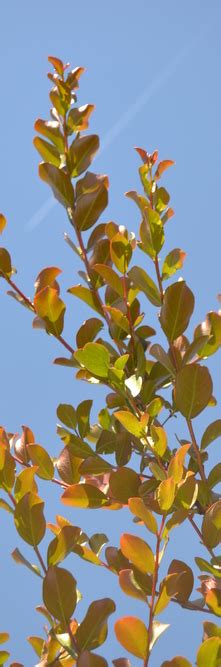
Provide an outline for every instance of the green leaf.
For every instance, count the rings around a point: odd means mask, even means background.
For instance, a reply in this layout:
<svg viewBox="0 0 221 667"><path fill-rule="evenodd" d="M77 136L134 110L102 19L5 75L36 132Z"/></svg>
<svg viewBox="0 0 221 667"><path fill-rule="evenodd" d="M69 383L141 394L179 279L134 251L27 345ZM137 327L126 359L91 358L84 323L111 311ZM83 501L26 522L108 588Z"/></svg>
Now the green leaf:
<svg viewBox="0 0 221 667"><path fill-rule="evenodd" d="M139 438L143 437L145 434L145 430L146 424L145 420L141 421L134 415L130 412L125 410L121 411L119 411L114 413L115 418L121 423L128 432L135 436Z"/></svg>
<svg viewBox="0 0 221 667"><path fill-rule="evenodd" d="M130 560L141 572L145 573L153 574L155 566L154 556L152 550L146 542L140 538L130 534L125 533L121 535L120 542L121 550L124 556Z"/></svg>
<svg viewBox="0 0 221 667"><path fill-rule="evenodd" d="M128 503L129 509L133 514L144 522L149 531L157 535L158 527L157 522L153 514L146 506L142 498L138 497L130 497Z"/></svg>
<svg viewBox="0 0 221 667"><path fill-rule="evenodd" d="M18 532L22 539L32 546L35 547L41 542L45 534L46 524L43 512L44 506L44 502L34 493L29 492L23 496L17 504L15 509L14 516L15 525Z"/></svg>
<svg viewBox="0 0 221 667"><path fill-rule="evenodd" d="M221 591L218 589L213 588L215 589L208 590L205 597L205 601L207 605L212 611L215 614L220 617L221 617Z"/></svg>
<svg viewBox="0 0 221 667"><path fill-rule="evenodd" d="M44 603L50 613L60 621L66 625L69 621L74 611L77 602L76 585L76 581L69 571L52 565L48 570L43 582L43 597Z"/></svg>
<svg viewBox="0 0 221 667"><path fill-rule="evenodd" d="M44 140L39 137L35 137L33 141L35 147L38 151L43 159L44 160L49 163L58 167L60 166L61 158L59 153L55 146Z"/></svg>
<svg viewBox="0 0 221 667"><path fill-rule="evenodd" d="M108 306L104 306L105 311L106 311L110 314L111 318L113 321L117 326L128 334L129 334L130 330L130 327L129 322L127 316L122 313L122 311L114 307Z"/></svg>
<svg viewBox="0 0 221 667"><path fill-rule="evenodd" d="M75 546L78 541L81 534L81 529L70 525L65 525L67 526L63 526L58 534L50 543L48 547L47 558L48 565L56 565L62 561L68 554L72 552Z"/></svg>
<svg viewBox="0 0 221 667"><path fill-rule="evenodd" d="M74 221L78 229L82 231L89 229L95 224L108 203L108 187L109 185L107 176L96 175L90 172L87 173L82 179L78 180L76 187L76 203L74 215Z"/></svg>
<svg viewBox="0 0 221 667"><path fill-rule="evenodd" d="M204 559L199 557L195 557L195 561L197 565L202 572L208 572L214 576L214 577L221 578L221 567L216 565L217 566L211 564Z"/></svg>
<svg viewBox="0 0 221 667"><path fill-rule="evenodd" d="M138 658L145 659L147 655L148 645L148 632L146 627L143 622L139 619L135 617L127 616L117 620L115 624L115 632L117 639L124 648Z"/></svg>
<svg viewBox="0 0 221 667"><path fill-rule="evenodd" d="M72 405L68 404L60 404L57 409L57 416L59 420L69 428L73 430L75 430L77 423L76 412Z"/></svg>
<svg viewBox="0 0 221 667"><path fill-rule="evenodd" d="M157 490L157 498L160 508L164 511L168 511L171 507L173 504L175 496L175 492L176 488L175 483L173 477L168 477L168 478L162 481L159 486Z"/></svg>
<svg viewBox="0 0 221 667"><path fill-rule="evenodd" d="M205 620L203 624L204 626L204 632L207 638L216 636L221 638L221 628L214 624L214 623L206 621Z"/></svg>
<svg viewBox="0 0 221 667"><path fill-rule="evenodd" d="M93 266L93 270L95 270L105 281L119 296L123 297L123 286L120 278L116 272L109 266L104 264L100 264L98 263L94 265Z"/></svg>
<svg viewBox="0 0 221 667"><path fill-rule="evenodd" d="M117 470L112 472L110 476L109 483L111 492L116 501L127 504L129 498L138 494L138 490L140 485L140 478L138 474L133 470L129 468L123 467Z"/></svg>
<svg viewBox="0 0 221 667"><path fill-rule="evenodd" d="M166 257L163 264L162 271L162 279L165 280L171 277L178 269L182 268L184 260L185 260L186 254L185 252L178 248L176 248L169 252L169 253Z"/></svg>
<svg viewBox="0 0 221 667"><path fill-rule="evenodd" d="M39 466L35 473L41 478L47 480L52 480L54 473L54 467L53 462L47 451L40 445L36 444L27 445L29 455L32 462L35 466Z"/></svg>
<svg viewBox="0 0 221 667"><path fill-rule="evenodd" d="M82 136L75 138L71 145L69 149L68 158L72 178L79 176L83 172L87 170L91 163L95 154L99 148L99 137L96 135L88 135L86 136Z"/></svg>
<svg viewBox="0 0 221 667"><path fill-rule="evenodd" d="M15 479L15 463L13 458L8 450L5 451L5 456L4 465L2 469L0 471L0 487L7 491L11 491L13 487Z"/></svg>
<svg viewBox="0 0 221 667"><path fill-rule="evenodd" d="M126 274L132 255L132 248L130 243L123 233L118 232L117 234L112 237L110 245L110 253L112 261L121 274Z"/></svg>
<svg viewBox="0 0 221 667"><path fill-rule="evenodd" d="M201 444L201 449L203 450L207 448L209 444L219 437L221 436L221 419L218 419L210 424L206 429L202 437Z"/></svg>
<svg viewBox="0 0 221 667"><path fill-rule="evenodd" d="M89 508L93 509L101 507L107 504L108 500L104 493L94 486L84 483L86 484L75 484L70 486L66 489L61 497L61 500L65 505L69 505L73 507Z"/></svg>
<svg viewBox="0 0 221 667"><path fill-rule="evenodd" d="M75 636L78 648L82 651L86 649L93 650L102 644L103 644L107 636L107 619L116 609L115 603L109 598L105 598L103 599L97 600L91 603L85 617L77 629Z"/></svg>
<svg viewBox="0 0 221 667"><path fill-rule="evenodd" d="M135 286L139 288L147 297L150 302L157 307L161 307L161 297L158 288L154 282L143 269L137 266L133 266L130 270L128 274L129 279L133 282Z"/></svg>
<svg viewBox="0 0 221 667"><path fill-rule="evenodd" d="M207 368L195 364L191 364L184 367L177 373L174 393L176 406L179 411L189 420L195 417L203 411L207 405L212 395L213 387L211 376Z"/></svg>
<svg viewBox="0 0 221 667"><path fill-rule="evenodd" d="M101 306L100 302L96 294L89 289L81 285L77 285L68 289L67 291L71 294L77 297L84 302L101 315L104 316L103 310Z"/></svg>
<svg viewBox="0 0 221 667"><path fill-rule="evenodd" d="M89 371L96 376L103 378L107 378L110 365L110 355L107 349L101 344L92 342L85 345L83 349L77 350L74 355L78 362Z"/></svg>
<svg viewBox="0 0 221 667"><path fill-rule="evenodd" d="M76 415L79 433L82 438L86 436L90 431L90 414L93 402L92 400L83 400L77 407L76 411Z"/></svg>
<svg viewBox="0 0 221 667"><path fill-rule="evenodd" d="M40 570L38 566L30 563L22 554L18 548L16 548L11 554L12 557L17 564L20 564L26 566L29 570L35 574L40 577L42 577Z"/></svg>
<svg viewBox="0 0 221 667"><path fill-rule="evenodd" d="M74 190L70 178L66 172L49 163L43 162L39 166L39 174L40 178L48 184L52 188L55 198L66 208L74 208Z"/></svg>
<svg viewBox="0 0 221 667"><path fill-rule="evenodd" d="M211 637L204 642L200 647L197 654L197 667L218 667L218 658L220 654L221 644L221 639L218 637Z"/></svg>
<svg viewBox="0 0 221 667"><path fill-rule="evenodd" d="M170 341L173 341L185 331L189 323L189 321L194 309L194 296L190 289L186 285L186 284L183 280L173 284L166 289L164 296L163 304L161 309L160 318L161 325L164 332Z"/></svg>

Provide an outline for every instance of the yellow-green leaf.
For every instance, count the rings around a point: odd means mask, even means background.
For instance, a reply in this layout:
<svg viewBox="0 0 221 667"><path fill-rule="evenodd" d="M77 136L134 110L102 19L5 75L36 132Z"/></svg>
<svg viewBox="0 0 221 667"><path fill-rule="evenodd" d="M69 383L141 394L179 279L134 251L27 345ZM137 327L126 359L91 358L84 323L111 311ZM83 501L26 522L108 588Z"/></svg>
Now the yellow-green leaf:
<svg viewBox="0 0 221 667"><path fill-rule="evenodd" d="M23 496L17 504L15 509L14 516L15 525L18 532L22 539L34 547L38 545L44 537L46 526L46 524L43 512L44 506L44 502L34 493L29 492Z"/></svg>
<svg viewBox="0 0 221 667"><path fill-rule="evenodd" d="M96 376L103 378L108 377L108 373L110 365L110 355L107 349L102 344L90 342L85 345L83 349L80 349L75 352L75 357L79 363L89 371Z"/></svg>
<svg viewBox="0 0 221 667"><path fill-rule="evenodd" d="M168 478L162 481L159 486L157 490L157 498L160 508L164 511L168 511L171 507L173 504L175 496L175 492L176 488L175 483L173 477L168 477Z"/></svg>
<svg viewBox="0 0 221 667"><path fill-rule="evenodd" d="M149 530L156 535L158 530L158 526L155 517L151 511L146 507L145 503L142 498L136 497L131 497L130 499L129 497L128 505L131 512L136 516L143 521L148 529Z"/></svg>
<svg viewBox="0 0 221 667"><path fill-rule="evenodd" d="M211 637L201 644L197 654L197 662L196 660L197 667L218 667L219 664L218 659L220 654L221 646L221 639L218 637Z"/></svg>
<svg viewBox="0 0 221 667"><path fill-rule="evenodd" d="M107 504L108 500L104 493L94 486L89 484L74 484L67 488L62 495L61 500L64 504L74 507L89 508L93 509L101 507Z"/></svg>
<svg viewBox="0 0 221 667"><path fill-rule="evenodd" d="M116 609L115 603L109 598L105 598L103 599L97 600L91 603L85 617L77 629L75 636L78 648L82 651L86 649L93 650L102 644L106 640L107 634L107 619Z"/></svg>
<svg viewBox="0 0 221 667"><path fill-rule="evenodd" d="M53 462L47 451L40 445L36 444L27 445L29 455L32 462L34 465L39 467L36 471L37 476L43 479L48 480L52 479L54 474L54 467Z"/></svg>
<svg viewBox="0 0 221 667"><path fill-rule="evenodd" d="M194 308L194 296L190 289L186 285L185 281L178 281L167 288L164 295L163 304L161 309L160 318L161 325L164 332L170 341L173 341L185 331L187 327Z"/></svg>
<svg viewBox="0 0 221 667"><path fill-rule="evenodd" d="M87 170L91 163L95 154L99 148L99 137L96 135L86 135L75 138L71 145L69 149L68 158L72 177L76 177L83 172Z"/></svg>

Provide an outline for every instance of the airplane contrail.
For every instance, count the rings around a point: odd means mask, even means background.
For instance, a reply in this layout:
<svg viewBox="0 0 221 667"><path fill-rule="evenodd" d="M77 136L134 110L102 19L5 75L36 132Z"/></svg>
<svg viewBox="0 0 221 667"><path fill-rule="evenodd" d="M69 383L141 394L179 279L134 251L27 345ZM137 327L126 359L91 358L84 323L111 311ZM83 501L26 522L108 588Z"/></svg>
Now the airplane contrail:
<svg viewBox="0 0 221 667"><path fill-rule="evenodd" d="M211 25L211 21L210 24L203 24L197 33L178 53L171 61L154 79L144 90L130 106L101 138L101 146L98 154L94 159L100 158L101 154L107 149L148 102L166 83L174 74L190 52L208 31ZM45 202L28 221L25 226L27 230L31 231L35 228L46 218L48 214L58 203L51 195Z"/></svg>

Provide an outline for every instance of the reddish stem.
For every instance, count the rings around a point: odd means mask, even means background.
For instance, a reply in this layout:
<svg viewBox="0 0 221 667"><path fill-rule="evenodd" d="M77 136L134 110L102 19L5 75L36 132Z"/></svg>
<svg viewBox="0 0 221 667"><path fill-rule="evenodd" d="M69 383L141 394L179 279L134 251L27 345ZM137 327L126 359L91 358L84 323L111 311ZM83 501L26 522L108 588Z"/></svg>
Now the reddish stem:
<svg viewBox="0 0 221 667"><path fill-rule="evenodd" d="M147 655L144 661L143 667L148 667L150 654L150 646L152 638L153 630L154 611L156 592L157 585L158 579L159 566L160 550L161 540L165 522L165 518L163 515L161 522L160 528L157 537L156 551L155 562L155 567L153 577L152 589L150 607L149 617L148 634L148 644Z"/></svg>

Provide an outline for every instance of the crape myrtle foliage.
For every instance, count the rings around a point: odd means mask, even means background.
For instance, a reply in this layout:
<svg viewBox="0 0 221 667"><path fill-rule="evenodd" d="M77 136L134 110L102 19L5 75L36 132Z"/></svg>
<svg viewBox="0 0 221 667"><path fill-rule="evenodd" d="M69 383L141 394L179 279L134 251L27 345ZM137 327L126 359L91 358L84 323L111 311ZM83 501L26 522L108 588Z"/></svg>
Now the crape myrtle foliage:
<svg viewBox="0 0 221 667"><path fill-rule="evenodd" d="M221 312L210 312L188 340L185 334L194 309L194 295L183 279L175 277L182 265L186 254L179 248L172 249L159 266L159 253L163 255L166 226L174 211L169 206L169 194L161 184L163 172L174 163L170 160L158 161L157 151L151 154L140 148L136 148L141 164L139 171L142 194L132 191L126 194L139 208L141 220L139 238L114 222L100 222L108 202L108 177L90 172L90 165L99 146L99 137L87 133L92 104L77 106L76 90L84 68L79 67L72 71L57 58L48 57L55 71L48 75L53 87L50 93L51 120L36 120L34 145L43 159L39 167L40 176L52 189L55 197L66 209L72 234L64 238L77 257L82 284L75 284L68 289L69 294L86 303L91 310L76 335L76 347L62 336L66 306L60 295L58 280L60 268L47 266L38 275L32 300L26 297L14 281L14 270L8 250L0 248L0 273L9 286L9 294L34 314L33 326L42 328L57 339L65 349L66 356L57 358L54 362L76 370L76 379L103 385L106 403L100 411L95 425L90 422L91 400L86 400L77 405L59 404L57 412L62 449L57 458L50 457L45 448L36 443L32 429L24 427L21 435L14 435L1 428L0 455L0 486L3 492L0 506L10 514L19 535L33 550L38 564L32 565L16 547L12 555L16 563L23 564L42 580L42 602L36 609L46 618L45 637L31 636L29 641L38 657L38 667L52 666L105 667L109 663L96 652L107 638L108 618L117 609L111 597L92 601L82 622L78 622L77 605L81 597L73 573L64 567L65 556L72 553L88 562L88 567L99 567L103 578L107 569L117 578L122 592L146 605L146 623L133 615L133 600L131 600L131 615L119 619L116 612L115 633L120 644L119 653L130 654L132 662L126 657L116 657L111 663L116 667L131 667L135 655L144 667L148 667L155 643L168 627L161 619L168 604L173 603L193 612L205 611L202 643L197 652L196 663L198 667L217 667L221 665L221 629L216 624L216 616L221 616L221 556L215 551L221 540L221 498L213 489L221 480L221 463L216 464L207 476L204 465L208 458L208 447L221 433L221 418L210 423L199 441L195 433L194 419L209 406L216 404L211 377L205 361L221 346ZM61 486L61 504L79 508L119 511L127 505L132 519L140 528L140 537L129 532L121 535L120 544L105 547L109 539L103 534L86 535L83 529L59 515L55 524L46 524L43 501L38 494L38 478ZM184 522L189 522L205 549L205 558L195 557L199 573L194 595L194 577L190 565L182 560L172 560L166 575L162 578L160 567L169 538L174 541ZM165 423L175 417L185 419L187 439L169 443ZM140 296L150 309L150 303L164 335L164 346L154 341L155 331L141 312ZM190 663L184 656L165 659L161 667L189 667ZM45 563L41 554L41 545L47 531L52 533ZM9 654L4 648L0 653L0 665L8 662ZM139 266L139 251L143 252L143 262L154 278ZM2 232L7 221L1 214L0 224ZM2 632L0 642L8 641L8 633ZM132 263L136 249L137 264Z"/></svg>

